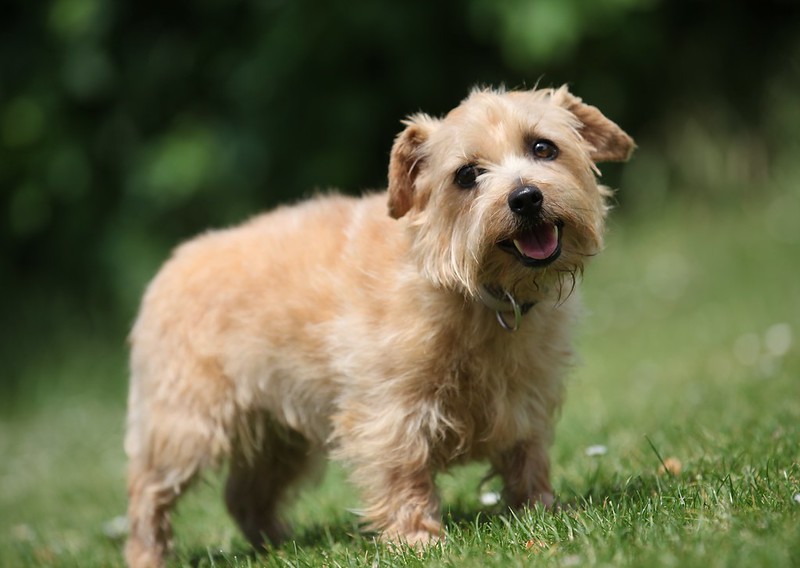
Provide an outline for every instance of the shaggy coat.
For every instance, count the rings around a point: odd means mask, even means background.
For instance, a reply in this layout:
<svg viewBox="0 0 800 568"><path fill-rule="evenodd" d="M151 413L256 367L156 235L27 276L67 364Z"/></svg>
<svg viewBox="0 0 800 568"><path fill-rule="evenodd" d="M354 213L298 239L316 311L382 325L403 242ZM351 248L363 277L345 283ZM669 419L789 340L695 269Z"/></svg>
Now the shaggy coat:
<svg viewBox="0 0 800 568"><path fill-rule="evenodd" d="M562 403L564 374L572 359L570 331L580 307L576 275L601 248L607 190L596 184L596 162L628 159L634 142L601 113L563 89L520 92L477 90L442 120L415 114L395 141L390 163L388 191L357 198L326 196L264 214L234 228L209 232L179 247L150 284L131 334L131 373L126 450L130 460L128 565L135 567L161 566L171 543L170 511L179 495L204 468L229 464L225 496L229 511L254 546L286 536L277 510L288 490L327 455L344 462L363 499L363 514L370 527L390 540L421 544L443 536L434 476L454 464L485 459L505 483L505 498L511 506L553 502L547 451L552 439L554 415ZM510 193L523 187L534 201L514 204ZM497 322L498 315L518 328L510 333Z"/></svg>

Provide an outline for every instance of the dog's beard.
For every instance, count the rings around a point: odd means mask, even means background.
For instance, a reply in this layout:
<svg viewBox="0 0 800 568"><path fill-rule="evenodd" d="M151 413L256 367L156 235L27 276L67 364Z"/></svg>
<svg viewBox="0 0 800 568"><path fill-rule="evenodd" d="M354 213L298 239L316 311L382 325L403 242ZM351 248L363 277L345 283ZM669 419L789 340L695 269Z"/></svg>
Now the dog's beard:
<svg viewBox="0 0 800 568"><path fill-rule="evenodd" d="M468 211L457 217L453 212L441 212L434 219L430 212L434 207L422 212L412 225L414 254L418 260L420 271L435 287L452 291L476 300L480 298L481 290L486 287L510 293L521 302L538 301L564 302L573 293L587 261L601 249L602 219L596 220L587 213L551 210L547 214L547 220L539 223L558 224L559 235L532 235L533 242L519 244L522 251L503 250L510 244L527 229L512 216L494 205L487 199L477 198ZM449 215L454 221L446 231L445 218ZM558 246L558 257L551 261L547 259L555 253ZM531 231L535 224L528 224L527 230ZM541 263L526 261L525 256L530 259Z"/></svg>

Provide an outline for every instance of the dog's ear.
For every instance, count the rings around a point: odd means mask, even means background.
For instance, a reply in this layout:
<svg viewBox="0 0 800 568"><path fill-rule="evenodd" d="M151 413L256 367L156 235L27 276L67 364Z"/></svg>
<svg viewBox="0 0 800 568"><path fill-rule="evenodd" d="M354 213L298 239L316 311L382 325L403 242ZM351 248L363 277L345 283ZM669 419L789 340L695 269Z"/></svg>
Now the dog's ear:
<svg viewBox="0 0 800 568"><path fill-rule="evenodd" d="M391 153L388 176L388 203L390 216L396 219L401 217L409 211L413 205L415 181L420 170L424 163L423 145L427 140L438 121L425 114L417 114L402 122L407 126L395 139Z"/></svg>
<svg viewBox="0 0 800 568"><path fill-rule="evenodd" d="M593 148L589 155L595 163L611 161L627 161L636 147L634 140L617 125L602 114L596 107L583 103L581 99L571 94L564 85L553 93L554 100L572 113L581 123L580 134Z"/></svg>

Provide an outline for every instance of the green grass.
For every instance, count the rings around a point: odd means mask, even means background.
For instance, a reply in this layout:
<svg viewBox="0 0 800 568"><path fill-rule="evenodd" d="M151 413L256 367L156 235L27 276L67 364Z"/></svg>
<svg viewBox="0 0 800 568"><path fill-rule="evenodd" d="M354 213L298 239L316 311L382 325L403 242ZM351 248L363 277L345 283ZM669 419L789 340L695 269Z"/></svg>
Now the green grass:
<svg viewBox="0 0 800 568"><path fill-rule="evenodd" d="M296 539L264 556L253 556L222 509L218 477L211 476L183 499L176 515L177 566L522 566L543 564L565 566L800 566L800 306L800 225L786 206L800 210L796 196L718 209L685 201L640 221L632 218L612 223L607 250L586 273L584 291L588 312L579 339L583 362L573 373L553 452L553 482L565 507L553 513L535 509L517 514L479 504L480 465L461 468L440 478L448 533L446 545L418 554L409 550L391 551L358 532L357 497L341 470L333 467L320 488L305 492L288 513L296 529ZM28 365L15 400L0 404L0 566L111 566L121 564L121 542L108 523L125 511L124 458L121 448L124 413L125 374L122 340L78 338L36 365ZM678 460L681 472L659 473L662 460ZM602 444L604 455L587 456L587 447Z"/></svg>

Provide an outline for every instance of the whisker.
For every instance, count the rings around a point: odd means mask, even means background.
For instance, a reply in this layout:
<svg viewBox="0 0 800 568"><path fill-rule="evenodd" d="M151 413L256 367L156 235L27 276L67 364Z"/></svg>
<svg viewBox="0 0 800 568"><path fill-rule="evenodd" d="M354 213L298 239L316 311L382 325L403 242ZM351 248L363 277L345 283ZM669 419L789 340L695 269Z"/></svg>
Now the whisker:
<svg viewBox="0 0 800 568"><path fill-rule="evenodd" d="M580 273L581 278L583 275L583 266L577 266L577 265L570 268L559 270L560 275L559 280L559 289L558 298L555 307L558 308L564 305L575 292L577 285L577 274ZM571 282L569 291L564 298L563 294L565 285L564 281L567 274L569 275Z"/></svg>
<svg viewBox="0 0 800 568"><path fill-rule="evenodd" d="M591 258L596 256L600 254L601 251L598 250L593 252L585 253L577 251L570 251L577 255L582 257Z"/></svg>

